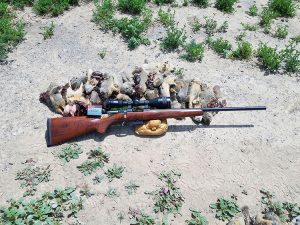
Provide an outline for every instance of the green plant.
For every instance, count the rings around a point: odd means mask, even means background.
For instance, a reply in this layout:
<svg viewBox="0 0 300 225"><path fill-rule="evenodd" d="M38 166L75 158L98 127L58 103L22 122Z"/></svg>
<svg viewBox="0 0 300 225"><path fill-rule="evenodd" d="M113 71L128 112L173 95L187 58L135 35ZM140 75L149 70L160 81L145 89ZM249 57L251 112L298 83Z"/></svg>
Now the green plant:
<svg viewBox="0 0 300 225"><path fill-rule="evenodd" d="M113 167L108 169L105 173L109 180L110 183L114 178L120 179L122 177L125 167L121 166L119 166L116 164L114 164Z"/></svg>
<svg viewBox="0 0 300 225"><path fill-rule="evenodd" d="M254 4L252 5L251 5L248 12L247 13L251 16L257 16L258 14L258 9L256 5Z"/></svg>
<svg viewBox="0 0 300 225"><path fill-rule="evenodd" d="M224 21L221 26L217 29L217 32L224 33L226 33L228 29L228 21Z"/></svg>
<svg viewBox="0 0 300 225"><path fill-rule="evenodd" d="M73 159L78 159L80 154L83 152L81 148L81 147L76 144L71 144L62 148L60 152L57 155L57 157L61 160L62 164L64 164L68 162Z"/></svg>
<svg viewBox="0 0 300 225"><path fill-rule="evenodd" d="M32 0L4 0L2 1L10 4L14 7L22 9L26 6L33 6L31 5L35 2Z"/></svg>
<svg viewBox="0 0 300 225"><path fill-rule="evenodd" d="M214 40L210 38L208 40L208 45L217 53L226 58L228 55L228 54L232 48L232 46L229 41L222 38L222 37L215 40Z"/></svg>
<svg viewBox="0 0 300 225"><path fill-rule="evenodd" d="M202 8L207 8L209 4L209 0L193 0L193 3L198 6Z"/></svg>
<svg viewBox="0 0 300 225"><path fill-rule="evenodd" d="M234 4L238 1L236 0L216 0L215 6L217 9L226 13L232 13L234 10Z"/></svg>
<svg viewBox="0 0 300 225"><path fill-rule="evenodd" d="M15 179L17 180L21 180L21 188L26 188L26 190L23 196L34 195L37 189L36 188L40 183L47 182L50 180L50 173L51 171L50 166L48 166L44 168L36 167L32 165L29 165L24 169L18 172Z"/></svg>
<svg viewBox="0 0 300 225"><path fill-rule="evenodd" d="M0 224L5 224L9 225L16 224L61 224L66 214L70 217L76 215L83 207L83 201L77 197L74 193L75 189L71 188L60 189L56 188L53 192L47 192L43 193L41 198L37 198L26 201L23 199L16 200L12 199L8 201L8 205L0 208Z"/></svg>
<svg viewBox="0 0 300 225"><path fill-rule="evenodd" d="M117 190L116 188L109 188L109 189L105 195L106 196L110 198L116 198L120 196L120 194Z"/></svg>
<svg viewBox="0 0 300 225"><path fill-rule="evenodd" d="M43 31L42 35L43 35L44 40L51 38L54 34L54 30L55 26L53 22L53 20L49 26L42 27Z"/></svg>
<svg viewBox="0 0 300 225"><path fill-rule="evenodd" d="M226 33L225 32L227 31L228 27L228 22L226 21L225 20L219 28L218 25L217 21L210 17L205 17L205 23L200 25L202 26L201 27L205 28L205 33L209 35L210 36L218 32Z"/></svg>
<svg viewBox="0 0 300 225"><path fill-rule="evenodd" d="M96 184L100 184L104 178L104 176L96 175L93 179L93 183Z"/></svg>
<svg viewBox="0 0 300 225"><path fill-rule="evenodd" d="M300 43L300 34L298 35L297 35L291 38L292 41L295 41L296 44Z"/></svg>
<svg viewBox="0 0 300 225"><path fill-rule="evenodd" d="M91 174L97 170L98 169L103 167L103 163L102 165L101 162L97 161L93 161L87 160L84 162L79 166L77 166L78 170L86 176L90 175Z"/></svg>
<svg viewBox="0 0 300 225"><path fill-rule="evenodd" d="M23 39L25 35L24 27L24 23L16 19L15 20L15 15L13 14L9 8L7 3L0 2L0 61L1 61L7 58L7 53L11 51L13 47L14 47L23 40Z"/></svg>
<svg viewBox="0 0 300 225"><path fill-rule="evenodd" d="M60 1L54 0L38 0L34 2L33 8L35 12L39 15L51 14L53 16L57 16L63 13L64 11L69 9L70 5L78 5L78 1L70 0L58 0Z"/></svg>
<svg viewBox="0 0 300 225"><path fill-rule="evenodd" d="M295 73L299 73L300 71L300 52L296 47L296 43L293 41L291 41L281 52L280 54L283 62L284 64L284 69L288 72Z"/></svg>
<svg viewBox="0 0 300 225"><path fill-rule="evenodd" d="M240 41L239 42L244 40L245 36L246 38L246 34L247 33L243 32L239 34L235 37L236 41Z"/></svg>
<svg viewBox="0 0 300 225"><path fill-rule="evenodd" d="M154 2L158 5L167 4L171 4L175 2L175 0L154 0Z"/></svg>
<svg viewBox="0 0 300 225"><path fill-rule="evenodd" d="M164 11L161 7L158 12L159 19L162 24L168 27L169 26L170 26L175 24L175 18L174 20L175 15L175 11L174 10L172 14L170 7L167 11Z"/></svg>
<svg viewBox="0 0 300 225"><path fill-rule="evenodd" d="M269 47L265 44L261 43L259 48L258 51L258 57L264 67L272 72L278 70L280 65L281 61L280 55L277 53L277 49L275 48Z"/></svg>
<svg viewBox="0 0 300 225"><path fill-rule="evenodd" d="M201 29L202 25L198 19L194 19L193 23L191 24L192 30L193 32L197 32Z"/></svg>
<svg viewBox="0 0 300 225"><path fill-rule="evenodd" d="M146 1L144 0L118 0L118 6L122 12L126 13L139 14L141 13L144 8L146 4Z"/></svg>
<svg viewBox="0 0 300 225"><path fill-rule="evenodd" d="M114 21L113 17L115 10L115 6L112 0L103 0L101 4L96 4L96 8L93 12L93 21L98 24L101 28L101 29L106 30L113 29L115 25L115 21Z"/></svg>
<svg viewBox="0 0 300 225"><path fill-rule="evenodd" d="M128 194L130 195L136 192L137 190L137 188L141 187L132 181L129 182L129 183L125 185L125 188Z"/></svg>
<svg viewBox="0 0 300 225"><path fill-rule="evenodd" d="M269 0L269 8L275 12L278 13L278 16L287 17L294 17L296 14L296 6L293 1L294 0Z"/></svg>
<svg viewBox="0 0 300 225"><path fill-rule="evenodd" d="M172 26L170 26L167 30L167 36L162 40L161 47L166 50L169 51L175 50L184 44L186 39L186 33L183 27L181 30L174 25Z"/></svg>
<svg viewBox="0 0 300 225"><path fill-rule="evenodd" d="M155 225L155 219L151 216L143 212L139 213L141 214L135 214L130 222L130 225Z"/></svg>
<svg viewBox="0 0 300 225"><path fill-rule="evenodd" d="M88 159L93 159L101 164L101 167L105 166L104 165L104 163L108 163L109 161L109 154L104 152L101 148L98 147L97 149L93 150L91 150L88 154Z"/></svg>
<svg viewBox="0 0 300 225"><path fill-rule="evenodd" d="M84 196L88 198L94 195L95 193L91 191L89 187L86 185L79 191L80 195L80 196Z"/></svg>
<svg viewBox="0 0 300 225"><path fill-rule="evenodd" d="M251 43L250 43L246 41L243 41L238 43L238 48L232 52L231 56L234 58L239 59L246 59L246 60L250 59L253 53L253 49Z"/></svg>
<svg viewBox="0 0 300 225"><path fill-rule="evenodd" d="M175 215L178 214L182 206L184 199L179 187L175 186L178 179L181 175L173 170L168 172L163 172L159 175L159 179L162 181L164 185L159 189L153 192L146 192L146 194L149 194L153 196L155 202L154 205L154 212L162 212L167 214L172 213Z"/></svg>
<svg viewBox="0 0 300 225"><path fill-rule="evenodd" d="M188 6L189 2L189 0L183 0L183 2L182 6Z"/></svg>
<svg viewBox="0 0 300 225"><path fill-rule="evenodd" d="M107 50L104 48L102 49L98 52L98 56L99 55L101 59L105 59L103 58L106 56Z"/></svg>
<svg viewBox="0 0 300 225"><path fill-rule="evenodd" d="M186 59L188 61L194 62L198 60L199 61L201 61L203 59L204 53L204 45L199 43L199 44L192 40L192 41L184 46L185 51L186 53L182 55L182 58Z"/></svg>
<svg viewBox="0 0 300 225"><path fill-rule="evenodd" d="M209 207L216 210L216 218L221 220L224 221L228 221L236 215L240 210L238 205L234 199L226 199L222 197L220 198L218 198L216 203L210 205Z"/></svg>
<svg viewBox="0 0 300 225"><path fill-rule="evenodd" d="M191 217L193 217L189 220L186 220L187 225L207 225L208 223L206 217L202 215L200 211L194 209L190 209L191 213Z"/></svg>
<svg viewBox="0 0 300 225"><path fill-rule="evenodd" d="M269 27L271 24L273 19L277 17L278 15L278 14L269 8L264 8L260 15L260 19L259 24L263 27Z"/></svg>
<svg viewBox="0 0 300 225"><path fill-rule="evenodd" d="M257 29L257 25L255 24L245 23L241 23L241 24L245 30L254 31L258 30Z"/></svg>
<svg viewBox="0 0 300 225"><path fill-rule="evenodd" d="M275 37L279 38L280 39L285 39L287 37L288 33L288 26L282 25L278 25L276 30L275 33Z"/></svg>

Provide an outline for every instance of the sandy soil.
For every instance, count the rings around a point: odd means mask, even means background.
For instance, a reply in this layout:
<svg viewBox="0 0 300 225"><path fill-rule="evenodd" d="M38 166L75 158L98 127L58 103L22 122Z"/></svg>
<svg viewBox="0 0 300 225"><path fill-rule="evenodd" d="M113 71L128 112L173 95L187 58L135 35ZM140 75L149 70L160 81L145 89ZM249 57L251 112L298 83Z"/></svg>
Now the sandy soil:
<svg viewBox="0 0 300 225"><path fill-rule="evenodd" d="M259 211L260 188L265 188L275 192L279 199L300 203L300 107L300 97L299 78L285 74L275 74L269 75L259 68L256 61L245 62L223 59L207 49L202 63L190 63L180 60L177 53L162 54L155 40L162 36L164 31L157 23L147 32L152 41L151 46L142 46L134 51L128 51L127 46L120 37L100 31L92 21L93 3L72 9L58 18L41 18L36 16L28 9L18 15L25 19L27 32L26 39L9 56L10 63L0 66L0 87L1 91L0 110L0 204L3 205L7 199L21 197L24 191L19 186L19 182L14 179L17 172L25 166L21 163L31 157L40 165L51 165L52 171L51 181L38 186L38 194L52 190L56 187L89 185L97 194L84 202L85 209L79 213L79 220L88 225L105 224L117 224L117 212L127 213L129 207L142 208L151 214L153 202L144 192L155 190L160 183L155 175L166 169L176 169L182 173L179 185L185 197L182 214L173 220L170 224L182 224L190 217L189 208L197 208L203 211L211 224L223 224L215 218L208 205L221 196L237 195L239 204L248 205L253 212ZM158 138L143 138L135 136L130 127L112 127L105 135L91 134L76 140L84 150L79 159L71 161L67 166L61 166L59 161L52 153L58 151L62 146L47 148L45 140L46 118L58 116L38 101L39 93L45 90L51 81L64 83L74 76L80 76L89 68L113 74L118 78L131 71L134 67L142 64L146 58L149 62L169 61L179 67L185 68L185 78L198 78L211 85L220 84L229 106L267 105L267 111L251 112L229 112L219 113L214 119L210 127L196 126L188 119L183 121L169 120L170 128L165 136ZM88 157L84 153L99 146L111 154L110 165L117 163L126 166L123 178L108 184L107 180L96 186L92 184L92 176L84 176L75 168ZM176 8L176 18L181 26L187 23L195 16L203 21L204 16L210 15L221 21L229 20L229 31L222 35L233 43L235 37L241 30L240 22L257 22L257 18L248 16L245 12L254 1L241 0L233 15L225 15L213 8L201 9L194 7ZM256 48L261 40L271 45L282 47L286 44L287 40L280 41L261 32L247 32L247 38ZM43 41L40 28L51 21L56 24L55 33L52 39ZM299 11L296 17L288 20L290 37L299 33L300 19ZM133 179L141 186L135 195L127 195L123 185ZM116 187L122 195L114 201L104 196L109 187ZM187 24L189 40L194 38L198 41L203 41L205 37L204 33L193 34ZM107 56L102 61L97 54L102 47L107 49ZM258 6L264 5L266 1L256 0ZM130 224L127 216L123 224ZM151 7L157 13L158 7ZM247 191L247 195L241 193Z"/></svg>

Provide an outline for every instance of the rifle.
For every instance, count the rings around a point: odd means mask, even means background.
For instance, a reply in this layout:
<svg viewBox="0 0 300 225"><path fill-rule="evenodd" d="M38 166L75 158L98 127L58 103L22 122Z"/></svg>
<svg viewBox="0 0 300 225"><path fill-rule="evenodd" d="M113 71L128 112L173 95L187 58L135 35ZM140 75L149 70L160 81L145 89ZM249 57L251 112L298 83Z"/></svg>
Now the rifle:
<svg viewBox="0 0 300 225"><path fill-rule="evenodd" d="M120 123L136 121L141 122L152 120L161 120L171 118L176 118L202 116L206 112L235 111L267 110L265 106L235 107L211 108L199 108L177 109L170 109L170 98L159 98L148 101L149 100L138 101L140 100L133 101L111 100L105 102L104 107L108 109L111 109L115 107L121 107L126 106L129 108L125 110L103 110L101 107L96 114L94 108L92 109L90 115L85 116L73 117L51 118L47 118L47 132L46 136L47 142L47 147L63 143L75 138L95 131L101 134L105 133L109 126ZM146 109L139 111L133 111L131 106L140 106L144 105ZM155 107L158 109L148 109L149 106Z"/></svg>

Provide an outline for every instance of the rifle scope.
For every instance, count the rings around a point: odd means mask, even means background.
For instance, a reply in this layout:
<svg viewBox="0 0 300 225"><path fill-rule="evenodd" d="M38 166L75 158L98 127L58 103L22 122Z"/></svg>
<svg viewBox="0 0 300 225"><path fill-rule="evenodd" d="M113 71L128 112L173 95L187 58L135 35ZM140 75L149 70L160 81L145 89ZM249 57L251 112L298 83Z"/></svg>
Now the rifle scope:
<svg viewBox="0 0 300 225"><path fill-rule="evenodd" d="M146 100L106 100L104 103L104 108L107 109L117 108L130 107L128 108L135 106L135 107L140 106L144 106L145 108L149 107L153 107L159 109L166 109L171 108L171 102L169 97L159 97L154 99Z"/></svg>

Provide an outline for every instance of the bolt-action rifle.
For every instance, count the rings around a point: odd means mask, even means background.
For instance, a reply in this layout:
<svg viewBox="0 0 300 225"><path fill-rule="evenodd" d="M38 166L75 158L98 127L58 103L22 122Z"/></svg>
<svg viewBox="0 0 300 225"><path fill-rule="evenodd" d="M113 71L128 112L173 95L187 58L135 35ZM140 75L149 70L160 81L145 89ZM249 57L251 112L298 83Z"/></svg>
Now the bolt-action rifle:
<svg viewBox="0 0 300 225"><path fill-rule="evenodd" d="M120 123L131 122L144 123L144 121L155 120L162 120L170 118L177 118L201 116L206 112L235 111L266 110L266 106L235 107L211 108L200 108L178 109L171 109L171 103L169 98L162 97L150 100L136 100L132 101L116 100L110 100L106 101L103 107L93 107L87 110L87 116L54 118L48 118L47 123L47 145L50 146L60 144L80 136L96 131L101 134L105 133L109 126ZM154 107L156 109L150 109L150 107ZM142 110L139 107L144 106ZM119 109L123 107L127 109Z"/></svg>

